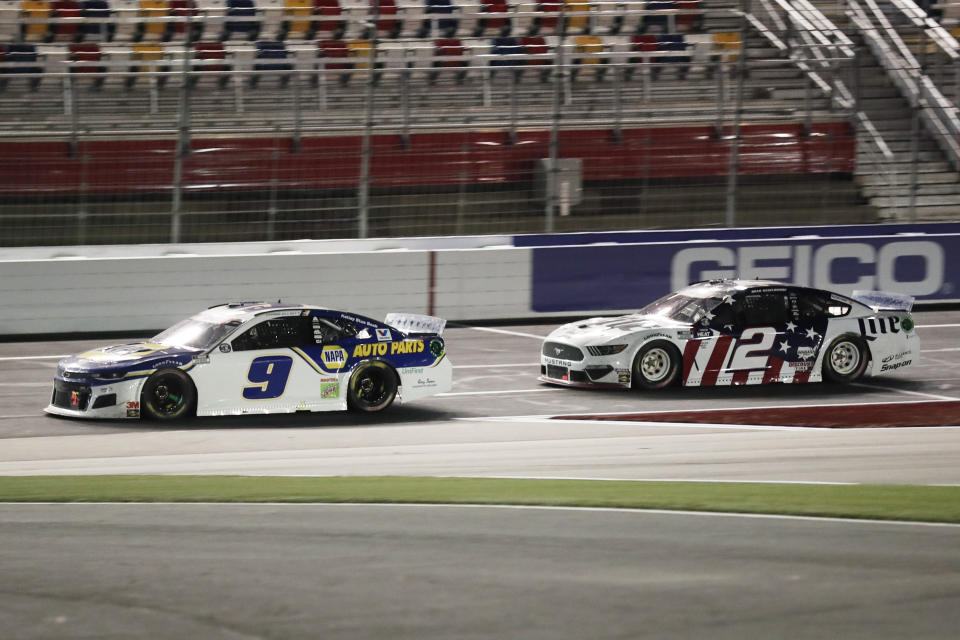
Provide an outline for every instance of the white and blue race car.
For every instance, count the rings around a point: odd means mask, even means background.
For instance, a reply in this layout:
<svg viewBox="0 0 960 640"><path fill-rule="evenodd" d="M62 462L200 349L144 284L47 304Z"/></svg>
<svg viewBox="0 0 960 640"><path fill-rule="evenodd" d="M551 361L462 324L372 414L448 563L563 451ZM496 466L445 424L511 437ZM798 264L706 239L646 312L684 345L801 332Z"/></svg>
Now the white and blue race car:
<svg viewBox="0 0 960 640"><path fill-rule="evenodd" d="M904 370L919 358L919 341L910 312L913 298L885 292L856 292L850 297L827 291L771 281L714 280L693 284L653 302L636 313L617 317L600 317L566 324L551 332L541 346L541 381L564 386L655 389L677 384L685 386L721 386L830 381L848 383L865 376Z"/></svg>
<svg viewBox="0 0 960 640"><path fill-rule="evenodd" d="M452 366L446 355L442 333L446 320L416 314L388 314L384 323L359 315L313 306L246 302L214 306L181 322L145 342L104 347L60 360L48 413L78 418L135 418L174 419L190 415L205 416L351 410L373 412L388 408L398 394L404 403L447 391L452 387Z"/></svg>

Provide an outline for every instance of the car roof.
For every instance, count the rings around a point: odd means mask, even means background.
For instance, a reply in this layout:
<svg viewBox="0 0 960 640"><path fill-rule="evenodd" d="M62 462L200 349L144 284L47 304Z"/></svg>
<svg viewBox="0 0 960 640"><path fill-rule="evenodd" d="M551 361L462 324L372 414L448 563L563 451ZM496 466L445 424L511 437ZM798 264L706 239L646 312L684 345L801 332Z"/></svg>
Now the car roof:
<svg viewBox="0 0 960 640"><path fill-rule="evenodd" d="M694 283L678 292L695 298L722 297L741 291L757 288L781 288L786 287L797 288L793 285L777 281L765 280L743 280L717 279Z"/></svg>
<svg viewBox="0 0 960 640"><path fill-rule="evenodd" d="M328 310L323 307L309 305L286 303L269 303L252 301L248 302L225 303L213 306L199 313L195 317L206 322L223 323L234 321L244 322L254 317L264 315L289 315L298 314L306 310Z"/></svg>

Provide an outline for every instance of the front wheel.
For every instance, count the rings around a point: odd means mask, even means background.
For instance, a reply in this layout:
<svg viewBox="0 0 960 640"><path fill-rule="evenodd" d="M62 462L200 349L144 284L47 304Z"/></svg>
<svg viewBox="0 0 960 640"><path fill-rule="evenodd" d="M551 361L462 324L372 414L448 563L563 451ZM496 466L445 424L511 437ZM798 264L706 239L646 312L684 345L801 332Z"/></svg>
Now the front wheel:
<svg viewBox="0 0 960 640"><path fill-rule="evenodd" d="M371 361L360 364L354 372L350 380L347 398L349 408L356 411L367 412L377 412L385 409L391 405L396 396L398 385L397 377L394 371L386 364L380 361Z"/></svg>
<svg viewBox="0 0 960 640"><path fill-rule="evenodd" d="M141 392L141 408L144 416L152 419L163 420L171 420L183 417L191 413L196 399L196 390L190 378L182 371L175 369L156 371L147 380Z"/></svg>
<svg viewBox="0 0 960 640"><path fill-rule="evenodd" d="M843 383L853 382L862 376L868 363L866 348L862 339L857 336L845 335L837 338L831 342L824 355L822 369L824 379L834 382Z"/></svg>
<svg viewBox="0 0 960 640"><path fill-rule="evenodd" d="M645 344L638 353L633 364L633 375L634 387L649 389L659 389L667 387L675 383L679 377L681 361L681 357L677 348L668 342L660 340Z"/></svg>

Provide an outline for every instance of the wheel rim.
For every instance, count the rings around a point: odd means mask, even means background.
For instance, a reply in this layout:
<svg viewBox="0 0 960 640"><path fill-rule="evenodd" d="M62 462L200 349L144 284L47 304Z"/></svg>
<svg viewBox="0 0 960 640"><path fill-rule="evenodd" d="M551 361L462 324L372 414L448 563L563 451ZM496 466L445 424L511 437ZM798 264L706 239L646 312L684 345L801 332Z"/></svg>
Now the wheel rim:
<svg viewBox="0 0 960 640"><path fill-rule="evenodd" d="M848 341L844 341L837 344L831 352L830 357L831 366L836 373L842 375L848 375L856 371L860 363L860 351L854 343Z"/></svg>
<svg viewBox="0 0 960 640"><path fill-rule="evenodd" d="M663 348L653 348L644 354L640 362L640 374L647 380L651 382L656 382L662 380L669 374L671 365L669 354Z"/></svg>
<svg viewBox="0 0 960 640"><path fill-rule="evenodd" d="M386 384L386 379L382 371L378 369L372 368L363 372L358 380L356 389L357 393L357 399L367 405L374 406L383 401L387 397Z"/></svg>
<svg viewBox="0 0 960 640"><path fill-rule="evenodd" d="M155 406L158 412L164 415L171 415L180 411L184 405L186 400L186 396L183 383L176 377L172 376L164 376L157 381L152 390L151 395L152 404Z"/></svg>

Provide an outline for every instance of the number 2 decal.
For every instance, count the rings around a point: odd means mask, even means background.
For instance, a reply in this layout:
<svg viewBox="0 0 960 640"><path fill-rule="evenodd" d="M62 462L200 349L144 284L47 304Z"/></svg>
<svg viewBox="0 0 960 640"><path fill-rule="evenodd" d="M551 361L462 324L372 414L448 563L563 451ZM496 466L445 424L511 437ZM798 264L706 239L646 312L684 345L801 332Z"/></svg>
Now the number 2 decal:
<svg viewBox="0 0 960 640"><path fill-rule="evenodd" d="M766 369L769 358L769 352L773 345L778 332L772 327L756 327L745 329L742 333L728 363L727 369L732 370L755 369Z"/></svg>
<svg viewBox="0 0 960 640"><path fill-rule="evenodd" d="M274 355L255 358L251 363L247 376L248 381L254 384L243 388L243 398L254 400L278 398L283 394L292 366L292 358L288 356Z"/></svg>

